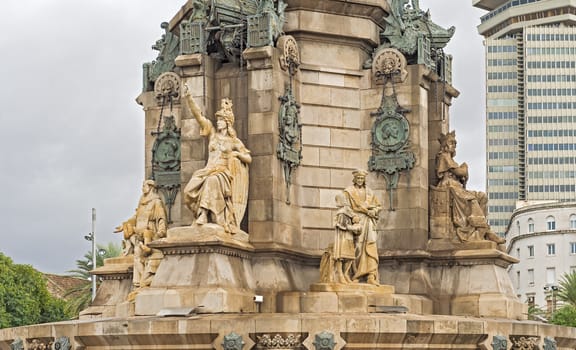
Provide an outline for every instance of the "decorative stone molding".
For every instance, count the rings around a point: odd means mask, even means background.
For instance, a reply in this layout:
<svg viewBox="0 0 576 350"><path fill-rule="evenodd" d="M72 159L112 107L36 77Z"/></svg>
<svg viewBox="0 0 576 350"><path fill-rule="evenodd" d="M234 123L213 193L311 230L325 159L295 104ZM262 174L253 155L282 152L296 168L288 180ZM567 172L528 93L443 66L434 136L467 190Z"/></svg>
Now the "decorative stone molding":
<svg viewBox="0 0 576 350"><path fill-rule="evenodd" d="M165 255L183 255L206 254L216 254L246 259L250 259L252 255L237 250L224 248L220 247L219 248L203 247L177 247L163 248L159 247L158 248L162 250ZM150 245L156 247L158 246L154 244Z"/></svg>
<svg viewBox="0 0 576 350"><path fill-rule="evenodd" d="M47 340L33 339L32 341L28 343L27 349L30 350L47 350L52 349L53 342L51 340Z"/></svg>
<svg viewBox="0 0 576 350"><path fill-rule="evenodd" d="M538 350L539 337L521 336L515 336L511 335L510 338L512 345L511 350Z"/></svg>
<svg viewBox="0 0 576 350"><path fill-rule="evenodd" d="M257 336L257 348L262 349L296 349L300 348L301 344L301 335L288 334L285 338L281 334L277 334L273 337L267 334L261 336Z"/></svg>
<svg viewBox="0 0 576 350"><path fill-rule="evenodd" d="M132 279L132 275L131 273L128 273L124 274L117 274L111 275L113 274L108 274L100 275L100 278L103 280L119 280Z"/></svg>

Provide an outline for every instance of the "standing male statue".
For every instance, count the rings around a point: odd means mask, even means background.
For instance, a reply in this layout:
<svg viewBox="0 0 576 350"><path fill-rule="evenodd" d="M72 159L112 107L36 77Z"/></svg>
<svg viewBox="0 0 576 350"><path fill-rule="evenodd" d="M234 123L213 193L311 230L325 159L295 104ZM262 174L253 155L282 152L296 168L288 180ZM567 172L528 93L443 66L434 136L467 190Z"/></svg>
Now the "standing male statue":
<svg viewBox="0 0 576 350"><path fill-rule="evenodd" d="M371 189L366 186L367 171L361 169L353 171L353 185L348 187L340 194L336 196L336 202L338 209L336 216L336 234L334 244L321 263L321 281L326 283L335 282L346 284L362 282L378 286L379 282L378 264L379 260L377 248L377 235L376 226L379 216L381 205ZM328 263L328 256L333 263Z"/></svg>
<svg viewBox="0 0 576 350"><path fill-rule="evenodd" d="M152 241L165 237L167 229L167 214L165 206L157 192L156 183L152 180L145 180L142 186L142 193L135 214L116 228L114 232L124 232L124 255L134 253L133 284L136 288L149 286L163 256L162 251L148 247L148 244Z"/></svg>
<svg viewBox="0 0 576 350"><path fill-rule="evenodd" d="M354 265L355 269L353 277L353 281L357 282L363 280L370 284L379 285L379 281L378 266L379 260L377 248L377 235L376 226L381 209L381 205L371 189L366 186L366 182L367 171L360 169L353 171L353 185L348 187L344 190L345 204L354 213L359 226L359 232L355 247L356 257Z"/></svg>

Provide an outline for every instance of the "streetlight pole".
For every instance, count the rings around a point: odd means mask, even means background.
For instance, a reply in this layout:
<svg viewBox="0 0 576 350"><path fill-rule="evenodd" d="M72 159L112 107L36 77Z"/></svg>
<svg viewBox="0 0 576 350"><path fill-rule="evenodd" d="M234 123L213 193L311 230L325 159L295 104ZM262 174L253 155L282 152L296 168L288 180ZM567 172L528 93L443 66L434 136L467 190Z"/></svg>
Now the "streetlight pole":
<svg viewBox="0 0 576 350"><path fill-rule="evenodd" d="M91 241L92 247L92 270L96 269L96 263L97 259L96 254L96 248L95 229L96 213L95 208L92 208L92 223L91 232L87 235L83 237L87 240ZM96 279L94 275L91 276L92 286L92 302L95 298L96 296Z"/></svg>
<svg viewBox="0 0 576 350"><path fill-rule="evenodd" d="M92 242L92 260L93 264L91 268L96 269L97 265L96 248L95 225L96 217L96 212L95 208L92 208L92 228L91 232ZM92 282L92 300L93 302L96 296L96 277L97 276L93 275L91 276Z"/></svg>

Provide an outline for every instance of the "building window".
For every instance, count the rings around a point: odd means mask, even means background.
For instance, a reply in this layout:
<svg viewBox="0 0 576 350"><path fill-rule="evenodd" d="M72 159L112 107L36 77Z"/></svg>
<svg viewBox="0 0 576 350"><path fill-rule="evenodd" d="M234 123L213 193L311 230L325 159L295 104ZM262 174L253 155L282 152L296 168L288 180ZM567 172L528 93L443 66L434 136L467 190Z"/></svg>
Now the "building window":
<svg viewBox="0 0 576 350"><path fill-rule="evenodd" d="M576 242L570 242L570 253L572 254L576 254Z"/></svg>
<svg viewBox="0 0 576 350"><path fill-rule="evenodd" d="M556 283L556 279L555 268L553 267L551 268L546 268L546 283L550 285L554 285Z"/></svg>
<svg viewBox="0 0 576 350"><path fill-rule="evenodd" d="M570 217L570 229L576 229L576 215L574 214L573 213Z"/></svg>
<svg viewBox="0 0 576 350"><path fill-rule="evenodd" d="M517 284L517 289L521 288L520 287L520 271L517 271L517 282L516 280Z"/></svg>
<svg viewBox="0 0 576 350"><path fill-rule="evenodd" d="M518 259L520 258L520 248L517 248L516 250L516 254Z"/></svg>
<svg viewBox="0 0 576 350"><path fill-rule="evenodd" d="M534 257L534 247L535 246L531 245L527 247L528 249L528 256L530 257Z"/></svg>
<svg viewBox="0 0 576 350"><path fill-rule="evenodd" d="M552 256L556 254L555 249L555 244L553 243L551 243L546 245L547 247L547 255Z"/></svg>
<svg viewBox="0 0 576 350"><path fill-rule="evenodd" d="M520 223L519 221L516 221L517 233L519 235L521 234Z"/></svg>
<svg viewBox="0 0 576 350"><path fill-rule="evenodd" d="M575 273L576 271L576 266L570 266L570 273Z"/></svg>
<svg viewBox="0 0 576 350"><path fill-rule="evenodd" d="M528 269L528 285L530 286L534 286L534 269Z"/></svg>
<svg viewBox="0 0 576 350"><path fill-rule="evenodd" d="M535 231L534 227L534 223L533 219L529 218L528 221L528 233L533 233Z"/></svg>
<svg viewBox="0 0 576 350"><path fill-rule="evenodd" d="M556 229L555 220L556 219L552 216L548 216L546 220L547 224L547 231L552 231Z"/></svg>

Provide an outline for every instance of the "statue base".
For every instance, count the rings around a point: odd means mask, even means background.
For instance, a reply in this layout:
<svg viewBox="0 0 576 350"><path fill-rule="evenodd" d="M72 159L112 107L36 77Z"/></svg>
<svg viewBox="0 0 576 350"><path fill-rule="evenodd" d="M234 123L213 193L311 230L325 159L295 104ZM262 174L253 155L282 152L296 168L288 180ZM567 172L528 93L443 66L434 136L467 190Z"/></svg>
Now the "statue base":
<svg viewBox="0 0 576 350"><path fill-rule="evenodd" d="M467 249L433 254L436 261L432 264L435 268L431 277L433 281L437 281L438 294L443 295L451 288L448 314L462 316L491 317L523 320L527 319L527 305L521 302L516 295L507 272L507 267L518 260L495 248L496 242L474 242L493 245L493 249ZM448 306L447 302L444 306Z"/></svg>
<svg viewBox="0 0 576 350"><path fill-rule="evenodd" d="M476 241L462 242L458 241L454 241L447 239L431 239L428 243L428 251L432 252L447 251L455 251L476 250L495 249L505 253L505 244L498 244L492 241L486 240Z"/></svg>
<svg viewBox="0 0 576 350"><path fill-rule="evenodd" d="M278 301L279 312L296 313L388 313L409 312L415 314L428 314L432 312L432 302L424 297L412 295L394 295L394 287L390 285L375 285L359 283L344 284L338 283L315 283L310 286L310 292L283 292L278 295Z"/></svg>
<svg viewBox="0 0 576 350"><path fill-rule="evenodd" d="M252 271L251 258L254 249L248 241L247 233L241 232L232 235L224 231L222 227L212 224L173 228L168 230L167 237L150 243L151 247L162 250L164 257L149 287L139 290L135 298L135 315L156 315L163 309L190 308L199 313L230 313L255 312L254 294L255 284Z"/></svg>
<svg viewBox="0 0 576 350"><path fill-rule="evenodd" d="M80 312L79 319L86 319L106 317L113 317L125 314L118 311L118 305L123 303L126 299L130 292L132 287L132 275L134 259L132 255L118 257L105 259L103 266L91 271L91 274L102 280L95 299L88 308Z"/></svg>

